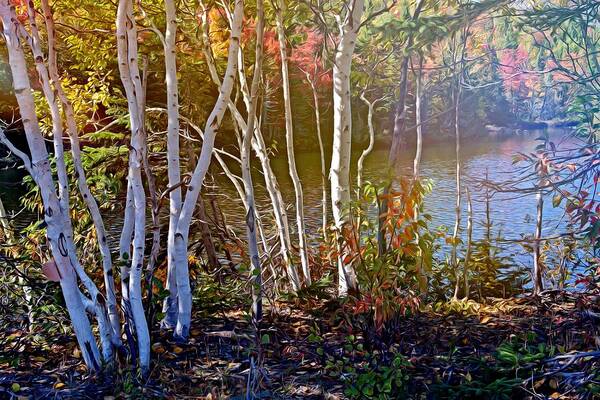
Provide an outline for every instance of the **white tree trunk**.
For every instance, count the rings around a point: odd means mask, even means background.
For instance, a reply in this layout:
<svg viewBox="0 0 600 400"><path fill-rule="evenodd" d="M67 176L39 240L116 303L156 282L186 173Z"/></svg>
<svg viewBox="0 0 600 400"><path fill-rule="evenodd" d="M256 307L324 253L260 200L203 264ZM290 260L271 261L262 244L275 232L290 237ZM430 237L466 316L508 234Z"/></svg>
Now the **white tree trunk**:
<svg viewBox="0 0 600 400"><path fill-rule="evenodd" d="M534 255L533 264L533 293L535 297L544 289L543 284L543 274L541 260L541 243L543 220L543 194L541 190L539 190L536 195L536 205L537 209L536 218L536 225L535 236L533 246L533 257Z"/></svg>
<svg viewBox="0 0 600 400"><path fill-rule="evenodd" d="M179 109L176 52L176 34L177 30L176 15L176 8L174 0L165 0L166 18L166 25L164 49L165 61L165 78L167 90L167 112L168 116L167 139L168 183L172 189L169 194L169 226L167 244L167 259L168 267L166 288L169 292L163 308L165 316L161 324L165 327L174 328L177 318L177 287L174 257L174 235L182 204L182 195L180 186L176 186L181 180L179 149Z"/></svg>
<svg viewBox="0 0 600 400"><path fill-rule="evenodd" d="M227 66L220 93L213 109L207 120L204 135L201 152L187 189L174 237L174 252L175 256L178 297L178 317L174 335L183 339L188 339L191 317L192 296L189 281L187 251L189 236L189 230L193 214L203 183L207 171L210 165L216 134L219 128L233 88L243 17L243 0L236 0L235 5L232 30L229 41L229 49Z"/></svg>
<svg viewBox="0 0 600 400"><path fill-rule="evenodd" d="M457 250L459 233L460 232L461 212L462 195L461 182L461 164L460 153L461 147L460 138L459 115L460 110L459 106L461 90L460 81L458 81L455 91L455 119L454 123L455 141L456 173L455 171L456 187L455 222L452 239L452 249L451 258L452 266L455 271L456 280L453 298L454 300L458 300L458 293L460 285L460 276Z"/></svg>
<svg viewBox="0 0 600 400"><path fill-rule="evenodd" d="M299 243L299 250L302 268L306 286L311 285L311 277L306 245L306 234L304 218L303 191L296 167L294 144L294 138L293 123L289 77L287 48L283 16L283 10L285 7L285 0L280 0L276 10L276 23L281 59L281 68L285 118L286 144L289 174L293 183L295 195L296 215Z"/></svg>
<svg viewBox="0 0 600 400"><path fill-rule="evenodd" d="M305 72L306 78L310 85L313 96L313 100L317 137L319 146L321 167L322 189L322 226L323 236L326 237L328 219L327 214L327 177L324 147L322 137L321 128L320 105L316 85L308 72Z"/></svg>
<svg viewBox="0 0 600 400"><path fill-rule="evenodd" d="M4 38L7 49L14 90L19 107L31 156L31 160L21 152L20 155L24 160L26 167L39 188L44 207L44 216L47 227L47 236L60 278L61 288L77 340L82 352L82 356L88 368L95 371L99 370L101 365L101 359L82 300L82 295L77 284L77 277L71 263L71 250L74 246L68 236L71 231L70 222L67 210L62 209L57 195L50 167L50 163L36 113L34 101L27 72L27 67L22 46L17 35L19 27L14 7L9 0L0 0L0 15L2 19ZM3 134L2 141L6 139Z"/></svg>
<svg viewBox="0 0 600 400"><path fill-rule="evenodd" d="M98 321L104 361L112 361L112 339L111 330L107 320L105 301L92 281L87 275L77 259L76 250L73 240L73 231L69 213L69 189L67 172L64 155L63 136L63 126L57 99L55 93L50 84L50 78L45 64L40 42L40 37L35 19L35 11L32 3L28 3L28 12L31 31L29 39L43 93L50 110L53 129L53 139L59 188L59 202L66 219L65 229L68 250L71 263L93 299L92 303L93 311ZM23 34L28 35L23 28Z"/></svg>
<svg viewBox="0 0 600 400"><path fill-rule="evenodd" d="M421 97L422 73L422 57L419 58L419 69L416 81L415 97L416 133L416 147L415 156L413 162L413 179L415 183L419 180L421 163L423 142L422 137ZM419 261L417 265L417 275L419 282L421 291L426 294L428 285L428 280L427 273L423 269L422 254L422 250L419 245L418 256L419 254ZM415 205L414 210L415 220L418 220L419 212L419 206ZM420 239L420 235L417 229L415 237L418 246Z"/></svg>
<svg viewBox="0 0 600 400"><path fill-rule="evenodd" d="M357 164L357 182L358 190L360 191L362 187L362 180L363 166L365 158L371 153L374 147L375 139L375 134L373 122L374 107L378 101L382 100L382 98L378 98L371 102L366 97L364 91L360 94L360 97L367 106L368 108L368 118L369 142L368 147L364 149L359 158Z"/></svg>
<svg viewBox="0 0 600 400"><path fill-rule="evenodd" d="M300 283L298 275L291 258L291 248L292 250L287 214L285 206L277 180L271 167L267 148L259 126L255 126L253 145L252 146L260 162L265 181L265 186L270 197L281 246L281 253L284 260L286 271L294 292L300 290ZM207 12L205 10L202 15L203 27L203 51L208 65L211 78L216 85L221 88L222 84L216 69L216 65L212 56L208 34ZM229 100L227 106L235 121L242 131L246 131L246 122L237 108L231 100ZM245 96L244 101L248 103L247 108L249 108L249 101ZM243 81L241 75L239 81Z"/></svg>
<svg viewBox="0 0 600 400"><path fill-rule="evenodd" d="M62 104L66 119L67 131L71 146L71 152L76 173L76 178L80 192L91 216L95 227L98 244L102 258L107 308L112 330L112 343L117 346L121 346L120 333L120 321L116 301L115 287L111 253L107 239L105 226L97 203L88 186L81 159L81 152L74 110L71 103L64 92L58 71L57 64L54 21L51 9L47 0L41 0L47 32L48 48L48 70L58 96Z"/></svg>
<svg viewBox="0 0 600 400"><path fill-rule="evenodd" d="M467 205L467 240L465 257L464 264L464 275L465 293L464 300L468 300L470 293L470 287L468 273L468 269L471 257L472 240L473 222L473 210L471 196L468 186L466 188L465 186Z"/></svg>
<svg viewBox="0 0 600 400"><path fill-rule="evenodd" d="M244 132L241 150L241 160L243 181L246 194L246 227L248 239L248 247L251 264L250 275L252 282L252 321L258 336L260 333L260 325L262 318L262 270L259 257L256 231L254 190L251 173L251 165L250 161L251 151L251 146L256 118L256 114L259 92L259 87L262 76L263 49L264 15L263 0L257 0L256 39L254 73L251 88L246 131Z"/></svg>
<svg viewBox="0 0 600 400"><path fill-rule="evenodd" d="M127 98L130 117L131 133L131 148L129 158L128 180L133 199L133 240L131 252L131 268L129 272L128 283L129 304L135 328L139 353L141 371L144 376L149 372L150 354L150 341L148 328L142 303L141 280L144 261L145 237L146 198L142 178L142 158L145 144L142 113L139 107L143 105L142 90L142 84L137 61L137 30L133 13L133 5L131 0L119 0L116 23L117 29L117 43L119 70Z"/></svg>
<svg viewBox="0 0 600 400"><path fill-rule="evenodd" d="M340 233L349 219L345 209L350 202L350 171L352 127L350 78L352 59L361 19L364 9L364 0L356 0L348 4L348 10L344 21L340 23L340 34L339 43L336 49L333 71L333 99L334 115L333 148L330 172L331 188L331 200L334 219L337 228ZM339 276L338 291L341 296L345 296L349 289L356 289L355 273L352 265L344 263L344 258L341 254L338 258L338 272Z"/></svg>
<svg viewBox="0 0 600 400"><path fill-rule="evenodd" d="M415 180L419 179L422 154L422 148L423 144L422 135L421 102L422 70L422 57L420 57L419 62L419 69L416 80L415 99L416 130L416 148L415 157L413 161L413 176Z"/></svg>

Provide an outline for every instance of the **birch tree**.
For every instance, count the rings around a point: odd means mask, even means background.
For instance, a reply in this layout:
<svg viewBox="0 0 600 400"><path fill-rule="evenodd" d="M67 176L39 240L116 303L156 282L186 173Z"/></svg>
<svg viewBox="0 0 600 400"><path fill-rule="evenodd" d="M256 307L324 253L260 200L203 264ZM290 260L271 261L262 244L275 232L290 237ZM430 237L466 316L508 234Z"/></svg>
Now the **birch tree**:
<svg viewBox="0 0 600 400"><path fill-rule="evenodd" d="M277 33L281 58L281 68L284 104L284 110L287 154L289 174L293 183L295 196L296 219L299 243L299 250L302 268L306 285L311 285L311 278L306 245L306 235L304 217L303 190L298 174L296 166L294 144L294 136L289 74L287 49L284 22L285 0L278 0L278 5L275 4Z"/></svg>
<svg viewBox="0 0 600 400"><path fill-rule="evenodd" d="M50 165L50 160L40 128L31 87L28 76L23 44L19 36L25 33L23 28L16 15L15 8L9 0L0 0L0 16L2 20L4 41L7 49L9 65L13 82L13 87L22 119L29 150L30 156L17 149L0 130L0 140L17 156L23 161L25 167L39 188L44 208L44 218L46 225L46 234L52 256L52 264L58 277L65 302L84 361L90 370L97 371L101 368L102 360L86 312L86 306L91 304L94 312L101 318L106 309L101 295L90 286L91 281L78 262L72 235L71 222L68 209L64 209L64 202L59 199ZM87 298L78 288L78 278L82 280L91 295L95 295L94 299ZM63 195L67 195L62 187Z"/></svg>
<svg viewBox="0 0 600 400"><path fill-rule="evenodd" d="M322 228L324 237L326 234L328 222L328 208L327 203L328 199L327 192L327 183L328 179L323 140L321 129L321 116L319 96L317 89L317 80L318 76L317 71L317 57L315 57L312 75L308 70L302 70L305 76L306 80L309 84L312 92L316 131L319 148L321 172L322 194L322 198L321 202L322 208Z"/></svg>
<svg viewBox="0 0 600 400"><path fill-rule="evenodd" d="M49 74L63 109L66 122L66 131L69 137L71 153L76 174L76 178L79 190L90 214L95 228L98 244L102 259L107 306L113 337L113 345L121 346L120 335L120 319L117 306L111 250L108 243L105 225L98 204L90 190L81 158L81 146L79 141L78 128L72 103L68 98L62 85L57 65L58 58L56 52L54 17L52 10L47 0L41 0L42 9L46 28L48 55L48 68ZM34 15L34 10L30 10L30 15Z"/></svg>
<svg viewBox="0 0 600 400"><path fill-rule="evenodd" d="M333 148L330 171L331 193L331 198L334 221L337 229L340 233L349 221L345 208L350 202L350 173L352 126L350 79L352 61L357 35L361 25L361 20L364 10L364 0L356 0L344 5L345 12L337 19L339 34L339 43L335 50L333 73L333 105L334 111ZM356 282L355 273L351 264L345 262L343 255L339 253L338 262L338 272L339 276L338 287L339 294L342 296L346 295L349 289L356 289Z"/></svg>
<svg viewBox="0 0 600 400"><path fill-rule="evenodd" d="M127 244L122 256L130 268L122 270L121 274L123 294L123 298L128 298L124 305L124 312L133 323L135 328L141 368L144 376L148 372L150 360L150 337L143 307L141 286L144 258L146 223L146 198L142 175L142 165L146 142L143 116L145 104L143 97L142 81L139 70L138 63L137 30L133 13L133 4L131 0L119 0L116 20L117 52L120 78L124 88L127 100L130 120L131 134L127 188L128 202L125 212L125 222L123 231L131 231L131 220L133 227L133 240L129 241L131 235L125 235Z"/></svg>
<svg viewBox="0 0 600 400"><path fill-rule="evenodd" d="M182 204L181 180L179 138L179 111L176 48L176 35L177 31L176 10L174 0L165 0L166 24L164 39L165 78L167 93L167 141L168 183L170 188L169 197L169 224L167 242L167 277L166 288L169 293L163 308L165 315L161 325L170 328L175 327L177 318L177 284L175 267L174 236Z"/></svg>
<svg viewBox="0 0 600 400"><path fill-rule="evenodd" d="M388 158L389 168L394 168L401 151L405 143L404 133L406 126L407 113L406 100L408 96L408 71L410 56L408 55L402 59L401 68L401 72L399 90L399 98L396 107L394 119L394 124L392 138L392 142ZM426 0L419 0L411 17L412 22L416 21L419 17L423 9ZM413 33L410 33L405 46L407 50L412 50L415 38Z"/></svg>
<svg viewBox="0 0 600 400"><path fill-rule="evenodd" d="M362 152L358 160L357 165L357 182L358 190L360 191L362 187L362 176L364 161L367 156L371 153L374 147L375 141L375 132L373 122L374 109L376 105L379 101L381 101L385 98L383 97L378 98L372 101L368 100L365 94L365 91L362 91L360 95L361 100L367 105L368 109L368 114L367 121L369 133L369 142L367 147Z"/></svg>
<svg viewBox="0 0 600 400"><path fill-rule="evenodd" d="M419 61L419 67L416 79L415 92L415 111L416 133L416 147L415 156L413 162L413 176L414 180L419 179L423 145L422 126L422 115L421 98L422 94L423 56L420 54Z"/></svg>
<svg viewBox="0 0 600 400"><path fill-rule="evenodd" d="M461 172L462 168L460 154L461 150L460 133L460 128L459 124L460 118L460 103L461 87L460 78L457 77L453 95L454 105L454 121L453 126L455 137L455 179L456 185L455 208L455 221L452 238L451 264L455 271L456 280L453 299L457 301L460 284L460 276L457 249L458 245L461 216L462 190L461 187Z"/></svg>
<svg viewBox="0 0 600 400"><path fill-rule="evenodd" d="M536 194L536 225L533 246L533 292L534 296L538 296L543 289L543 275L542 271L541 248L540 244L542 235L543 217L543 209L544 203L542 190L538 190Z"/></svg>
<svg viewBox="0 0 600 400"><path fill-rule="evenodd" d="M270 199L281 248L281 253L288 278L294 292L300 290L300 281L292 259L292 247L288 219L285 205L277 179L271 166L268 150L260 126L255 123L254 138L251 144L256 155L259 160L265 181L265 186ZM223 86L217 71L215 61L211 50L209 38L207 11L205 7L201 15L203 31L203 52L208 65L210 75L212 80L219 89ZM233 117L234 124L242 131L246 131L246 122L241 113L233 101L229 100L227 106L229 111ZM245 75L238 59L238 74L245 107L249 110L250 99L249 92L245 86Z"/></svg>
<svg viewBox="0 0 600 400"><path fill-rule="evenodd" d="M254 189L251 173L251 165L250 161L251 151L251 143L254 133L259 93L262 76L263 50L264 22L264 8L262 0L258 0L257 2L255 59L253 77L250 92L250 99L246 129L244 133L241 151L242 173L246 195L246 227L248 239L249 256L251 262L252 296L252 322L257 332L257 336L260 337L260 325L262 318L262 273L258 250L256 229Z"/></svg>
<svg viewBox="0 0 600 400"><path fill-rule="evenodd" d="M178 309L175 337L186 340L189 334L191 317L192 297L189 279L187 250L189 241L189 231L193 215L203 183L211 161L215 138L229 101L234 82L243 16L243 0L236 0L233 16L233 22L229 42L227 66L219 95L211 113L207 119L201 151L186 192L174 235L173 252L174 256L173 261L176 276Z"/></svg>
<svg viewBox="0 0 600 400"><path fill-rule="evenodd" d="M464 15L465 25L460 36L460 43L456 43L456 34L453 34L451 43L452 49L452 60L454 76L453 98L454 108L454 116L453 127L455 139L455 176L456 186L455 209L455 221L452 238L452 243L451 262L455 272L456 281L454 290L453 299L457 301L460 287L460 276L458 256L458 246L461 220L462 186L461 137L460 117L461 109L460 110L463 80L463 76L465 73L465 62L467 42L469 34L469 26L466 22L466 15ZM459 44L461 49L458 56L459 49L458 49Z"/></svg>

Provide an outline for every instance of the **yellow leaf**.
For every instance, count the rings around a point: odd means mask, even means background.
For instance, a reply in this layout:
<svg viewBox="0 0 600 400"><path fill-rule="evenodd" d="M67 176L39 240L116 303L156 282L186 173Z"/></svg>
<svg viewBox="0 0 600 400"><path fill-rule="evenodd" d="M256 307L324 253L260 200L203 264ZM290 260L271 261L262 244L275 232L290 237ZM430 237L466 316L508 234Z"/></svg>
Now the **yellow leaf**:
<svg viewBox="0 0 600 400"><path fill-rule="evenodd" d="M65 387L65 384L61 382L57 382L56 384L55 382L54 389L60 389Z"/></svg>
<svg viewBox="0 0 600 400"><path fill-rule="evenodd" d="M161 343L154 343L152 346L152 351L160 354L165 352L165 348L163 347Z"/></svg>
<svg viewBox="0 0 600 400"><path fill-rule="evenodd" d="M17 383L13 383L11 386L11 391L14 392L18 392L21 388L19 384Z"/></svg>
<svg viewBox="0 0 600 400"><path fill-rule="evenodd" d="M76 358L80 358L81 356L81 350L80 352L79 348L75 348L72 353L72 356Z"/></svg>
<svg viewBox="0 0 600 400"><path fill-rule="evenodd" d="M472 381L472 377L470 373L468 371L466 375L465 376L465 380L466 378L467 382L471 382Z"/></svg>
<svg viewBox="0 0 600 400"><path fill-rule="evenodd" d="M480 321L481 324L485 324L490 321L491 317L489 316L484 316Z"/></svg>

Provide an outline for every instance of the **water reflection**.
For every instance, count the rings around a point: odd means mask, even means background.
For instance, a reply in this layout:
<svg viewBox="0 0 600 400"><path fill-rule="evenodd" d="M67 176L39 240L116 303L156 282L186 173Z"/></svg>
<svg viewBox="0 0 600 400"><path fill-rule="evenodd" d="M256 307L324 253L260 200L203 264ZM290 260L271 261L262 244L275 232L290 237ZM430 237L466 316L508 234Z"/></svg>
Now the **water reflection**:
<svg viewBox="0 0 600 400"><path fill-rule="evenodd" d="M501 141L477 139L465 140L462 151L463 172L466 183L471 178L483 178L487 170L492 181L502 181L518 178L518 172L512 162L512 156L517 152L532 151L535 146L534 134L524 137L515 137ZM425 203L426 210L432 217L431 227L445 226L450 227L454 224L455 178L455 160L453 143L425 146L423 153L421 176L433 180L433 192L427 196ZM494 232L501 230L504 238L514 240L521 239L523 235L531 235L534 231L536 206L534 194L519 197L512 194L494 194L491 203L491 218L494 225ZM318 240L322 217L321 204L321 170L319 153L313 152L297 154L298 169L304 190L306 227L313 244ZM227 223L243 236L244 212L242 204L236 191L215 165L212 170L219 190L213 190L219 199L219 204L227 218ZM272 166L279 179L281 189L288 206L288 214L291 226L295 226L293 187L289 178L285 154L272 160ZM10 170L0 170L0 196L8 210L18 210L18 192L14 185L19 179L19 173ZM562 208L553 208L550 201L546 201L544 208L544 221L543 236L549 236L564 230L566 224ZM376 150L366 160L364 180L379 181L386 166L387 150ZM269 199L263 185L263 181L257 168L259 164L254 160L256 192L260 212L265 215L266 227L274 227L269 218ZM474 239L482 238L484 234L485 207L481 194L473 191ZM108 215L107 224L112 241L116 244L120 231L121 215ZM408 149L399 164L398 173L411 174L414 149ZM505 246L508 252L518 255L517 259L530 263L530 257L518 243ZM463 202L463 213L462 230L466 227L466 202ZM354 148L353 169L361 150ZM17 222L24 223L28 219L22 213Z"/></svg>

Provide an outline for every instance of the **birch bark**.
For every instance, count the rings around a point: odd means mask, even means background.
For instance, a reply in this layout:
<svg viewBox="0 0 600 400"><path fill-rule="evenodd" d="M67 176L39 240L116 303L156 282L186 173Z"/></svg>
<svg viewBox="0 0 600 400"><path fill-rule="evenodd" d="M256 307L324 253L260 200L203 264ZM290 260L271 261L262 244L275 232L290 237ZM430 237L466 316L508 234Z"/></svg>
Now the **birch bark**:
<svg viewBox="0 0 600 400"><path fill-rule="evenodd" d="M165 316L162 322L163 327L173 328L176 324L178 307L177 302L177 292L176 267L174 249L174 236L182 204L182 194L181 189L178 185L181 180L179 132L179 108L176 51L176 35L177 31L176 8L174 0L165 0L166 24L164 48L165 62L165 77L167 92L167 116L168 120L167 131L167 146L168 180L169 186L174 189L169 192L169 227L167 239L167 281L166 285L169 295L165 300L163 308Z"/></svg>
<svg viewBox="0 0 600 400"><path fill-rule="evenodd" d="M296 220L298 232L300 258L306 286L311 285L311 277L307 251L306 246L306 234L304 218L303 191L296 167L294 144L294 133L290 89L288 63L287 49L283 14L285 6L285 0L280 0L276 10L276 23L278 38L281 60L281 68L283 92L285 120L286 144L289 174L294 186L296 211Z"/></svg>
<svg viewBox="0 0 600 400"><path fill-rule="evenodd" d="M243 0L236 0L235 5L232 30L229 41L229 49L227 67L219 95L215 105L207 120L204 135L201 152L188 187L178 221L174 237L174 248L178 294L178 316L175 331L175 336L184 340L188 338L190 328L192 299L189 281L187 251L190 226L193 214L212 156L216 134L219 128L233 88L243 17Z"/></svg>
<svg viewBox="0 0 600 400"><path fill-rule="evenodd" d="M137 59L137 30L133 13L133 5L131 0L120 0L117 9L116 28L119 71L126 95L130 117L131 133L131 148L129 156L128 182L133 200L133 239L131 253L131 265L127 285L131 315L135 328L142 376L149 372L150 354L150 341L149 332L142 303L141 283L144 260L145 238L146 197L142 179L142 160L145 142L141 107L143 106L142 85Z"/></svg>
<svg viewBox="0 0 600 400"><path fill-rule="evenodd" d="M460 110L459 106L460 102L461 88L460 78L458 78L454 96L455 108L454 112L455 116L454 122L455 144L455 167L456 193L455 216L455 221L452 239L452 248L451 259L452 265L455 270L456 281L453 299L458 300L458 293L460 285L460 276L457 250L459 233L460 229L461 215L462 191L461 186L461 170L462 168L460 156L461 146L460 138L459 115Z"/></svg>
<svg viewBox="0 0 600 400"><path fill-rule="evenodd" d="M260 326L262 319L262 271L259 257L256 232L254 188L251 173L251 166L250 162L251 150L251 143L255 126L257 105L262 75L263 49L264 19L264 13L263 0L257 0L256 39L254 72L251 89L246 130L244 133L241 151L242 174L246 196L246 226L248 241L249 256L251 261L250 275L252 280L252 321L257 333L258 338L260 335Z"/></svg>
<svg viewBox="0 0 600 400"><path fill-rule="evenodd" d="M383 99L379 98L371 102L366 97L364 91L360 95L361 100L367 105L368 109L368 120L367 120L369 132L369 143L367 147L362 151L361 155L358 160L357 165L357 182L358 190L360 191L362 187L362 178L363 166L365 158L371 153L374 147L375 137L375 133L373 124L373 120L374 108L377 102Z"/></svg>
<svg viewBox="0 0 600 400"><path fill-rule="evenodd" d="M330 172L331 190L331 198L334 221L337 229L340 233L348 221L348 216L344 209L350 203L350 175L351 141L352 135L351 124L352 120L351 109L350 75L351 71L352 58L362 15L364 11L364 0L356 0L349 4L349 8L344 20L339 22L340 38L335 54L335 60L333 68L333 97L334 115L333 148ZM338 272L339 276L338 289L340 295L345 296L349 289L356 289L356 280L354 270L351 264L344 262L344 258L341 254L338 258Z"/></svg>
<svg viewBox="0 0 600 400"><path fill-rule="evenodd" d="M73 106L67 97L62 85L58 71L55 38L55 30L53 14L48 0L41 0L42 9L46 26L48 45L48 70L55 89L62 105L66 121L66 129L70 142L73 161L79 190L91 216L95 229L99 248L102 258L108 315L112 330L112 341L115 346L121 346L120 333L120 321L117 306L111 253L106 236L106 229L98 205L89 188L81 159L81 151L76 120Z"/></svg>
<svg viewBox="0 0 600 400"><path fill-rule="evenodd" d="M423 58L422 55L419 59L419 70L417 75L416 84L415 94L416 136L416 148L415 157L413 161L413 176L415 180L419 179L422 154L422 148L423 144L422 133L421 100L422 93L422 70Z"/></svg>
<svg viewBox="0 0 600 400"><path fill-rule="evenodd" d="M62 120L55 92L51 87L49 75L44 60L44 56L41 48L40 37L35 18L36 13L31 2L27 4L31 35L27 34L23 26L19 25L24 36L28 38L34 58L39 81L51 114L54 149L59 189L59 203L66 219L66 243L69 250L69 257L72 265L92 298L91 304L98 321L104 361L112 361L112 339L111 330L108 324L104 299L93 282L87 275L77 259L76 250L73 240L73 230L69 214L69 191L68 178L64 154Z"/></svg>
<svg viewBox="0 0 600 400"><path fill-rule="evenodd" d="M533 248L533 293L536 297L544 289L543 284L543 278L541 258L541 249L540 242L542 234L543 218L543 194L541 190L539 190L536 195L536 206L537 210L536 215L536 227Z"/></svg>
<svg viewBox="0 0 600 400"><path fill-rule="evenodd" d="M309 82L313 97L313 102L315 117L316 130L319 147L321 167L322 189L322 226L323 236L325 237L327 230L328 219L327 212L327 177L325 155L321 129L321 120L320 107L317 89L315 83L308 72L305 71L306 80ZM316 67L315 72L316 74Z"/></svg>
<svg viewBox="0 0 600 400"><path fill-rule="evenodd" d="M8 54L8 59L12 77L14 90L22 119L28 145L31 155L31 160L25 154L21 153L27 169L31 174L34 181L39 187L44 207L44 218L47 225L47 236L51 251L60 276L60 283L65 302L84 361L90 370L99 371L101 364L101 358L82 300L82 295L77 284L77 276L72 265L70 251L74 246L68 235L71 230L68 210L63 210L58 198L50 167L50 162L35 110L35 105L29 80L23 49L18 37L19 23L15 13L15 9L9 0L0 0L0 16L2 20L4 39ZM2 135L3 142L7 139Z"/></svg>
<svg viewBox="0 0 600 400"><path fill-rule="evenodd" d="M287 275L294 292L300 290L300 281L295 267L291 258L292 250L287 213L285 209L285 204L276 178L271 167L267 148L261 131L260 126L255 126L254 139L252 142L252 146L261 164L266 188L271 201L281 247L281 254L284 260ZM208 33L207 12L202 13L203 31L203 51L208 65L211 78L215 84L220 88L222 84L217 71L215 62L211 51ZM229 100L227 106L235 121L242 131L246 131L246 122L233 102ZM249 99L244 95L244 101L249 109ZM242 78L243 72L240 72L240 82L244 82Z"/></svg>

